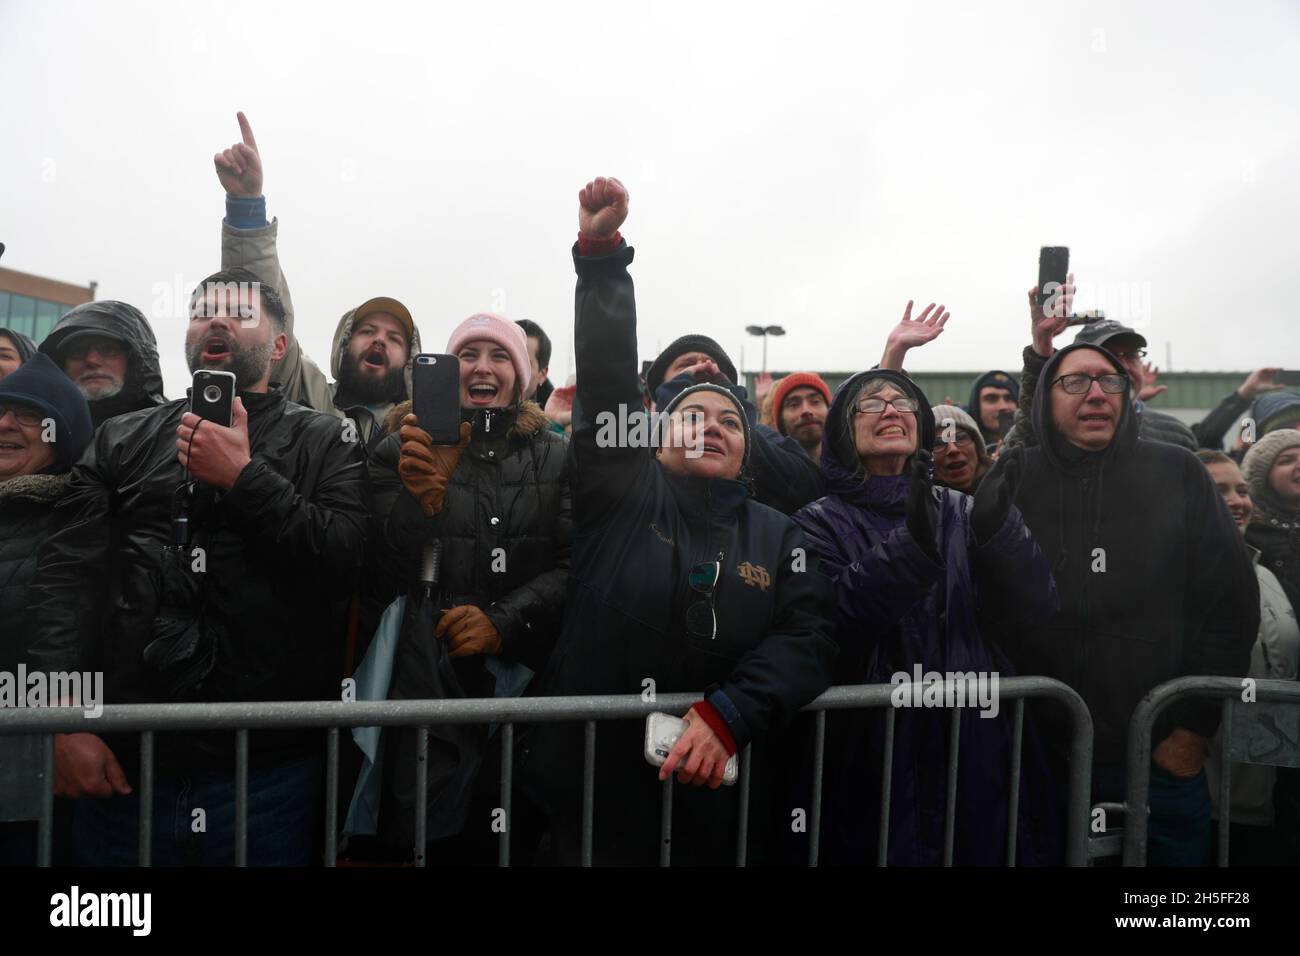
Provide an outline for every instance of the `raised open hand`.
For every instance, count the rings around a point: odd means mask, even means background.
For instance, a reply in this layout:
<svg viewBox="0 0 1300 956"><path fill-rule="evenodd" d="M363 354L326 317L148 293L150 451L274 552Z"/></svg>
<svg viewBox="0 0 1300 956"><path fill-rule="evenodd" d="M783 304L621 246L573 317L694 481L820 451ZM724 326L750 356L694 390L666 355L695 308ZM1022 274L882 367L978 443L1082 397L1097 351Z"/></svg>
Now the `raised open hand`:
<svg viewBox="0 0 1300 956"><path fill-rule="evenodd" d="M586 185L579 193L579 226L581 234L592 238L603 239L613 238L628 215L629 192L617 178L598 177Z"/></svg>
<svg viewBox="0 0 1300 956"><path fill-rule="evenodd" d="M250 124L243 113L239 112L237 116L241 132L242 142L234 144L229 148L214 155L214 161L217 174L222 186L229 195L243 197L256 197L262 195L263 185L263 175L260 157Z"/></svg>
<svg viewBox="0 0 1300 956"><path fill-rule="evenodd" d="M942 304L937 307L932 302L914 319L910 318L914 302L909 299L901 320L888 335L880 367L902 371L904 355L912 348L927 343L940 335L950 315Z"/></svg>
<svg viewBox="0 0 1300 956"><path fill-rule="evenodd" d="M1147 401L1168 390L1168 386L1158 384L1159 368L1150 362L1144 362L1143 367L1143 385L1139 392L1138 398L1142 401Z"/></svg>

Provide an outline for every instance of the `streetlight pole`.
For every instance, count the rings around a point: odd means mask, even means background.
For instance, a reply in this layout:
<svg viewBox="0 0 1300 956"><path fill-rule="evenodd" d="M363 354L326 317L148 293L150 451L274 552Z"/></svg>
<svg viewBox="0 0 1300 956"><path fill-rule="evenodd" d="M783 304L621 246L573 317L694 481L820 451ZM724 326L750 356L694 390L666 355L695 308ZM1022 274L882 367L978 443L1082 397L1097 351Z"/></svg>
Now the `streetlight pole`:
<svg viewBox="0 0 1300 956"><path fill-rule="evenodd" d="M761 374L766 374L767 352L767 342L769 336L781 336L785 334L784 328L779 325L770 325L766 326L752 325L746 327L746 333L762 337L762 365Z"/></svg>

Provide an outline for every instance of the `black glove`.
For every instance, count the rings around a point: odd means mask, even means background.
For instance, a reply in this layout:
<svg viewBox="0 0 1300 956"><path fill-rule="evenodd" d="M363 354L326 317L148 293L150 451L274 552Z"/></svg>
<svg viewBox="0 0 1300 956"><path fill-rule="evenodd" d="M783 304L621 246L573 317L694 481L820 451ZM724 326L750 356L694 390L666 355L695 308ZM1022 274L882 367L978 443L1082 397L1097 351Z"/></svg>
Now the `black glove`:
<svg viewBox="0 0 1300 956"><path fill-rule="evenodd" d="M914 456L911 467L911 480L905 507L905 525L918 546L938 564L939 560L936 544L936 510L933 491L932 468L932 454L927 449L919 449Z"/></svg>
<svg viewBox="0 0 1300 956"><path fill-rule="evenodd" d="M1020 448L1014 447L1003 451L993 469L985 475L975 494L971 517L971 525L976 545L984 545L1000 530L1006 521L1020 482L1021 471Z"/></svg>

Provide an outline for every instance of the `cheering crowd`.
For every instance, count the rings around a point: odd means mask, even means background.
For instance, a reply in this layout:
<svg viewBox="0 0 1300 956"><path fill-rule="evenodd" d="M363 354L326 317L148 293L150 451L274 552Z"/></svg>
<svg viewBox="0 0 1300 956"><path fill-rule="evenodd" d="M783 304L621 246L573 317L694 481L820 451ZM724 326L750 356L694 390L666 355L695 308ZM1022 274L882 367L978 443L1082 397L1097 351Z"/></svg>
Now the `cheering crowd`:
<svg viewBox="0 0 1300 956"><path fill-rule="evenodd" d="M672 860L683 865L733 861L741 788L721 785L729 759L749 747L749 861L777 865L807 860L809 833L791 823L811 806L812 721L799 710L833 684L887 683L921 672L1051 676L1081 694L1094 722L1093 802L1124 800L1127 722L1145 692L1182 674L1295 680L1300 642L1300 399L1262 367L1193 428L1147 404L1159 392L1141 334L1113 320L1091 322L1060 348L1073 302L1073 278L1048 299L1029 289L1022 371L981 375L965 404L934 404L903 369L908 352L936 340L950 317L942 306L904 312L878 362L831 390L815 372L792 373L750 397L726 351L704 334L683 335L640 372L626 187L599 177L579 191L574 382L552 387L549 337L537 323L481 312L452 327L441 351L459 358L460 441L436 444L412 410L414 360L424 346L410 310L384 294L342 312L325 372L301 350L252 129L240 113L241 141L214 157L226 201L220 269L195 289L184 347L189 368L233 372L238 393L228 428L163 395L154 330L135 306L100 300L71 309L40 344L0 330L0 671L103 672L106 703L339 700L341 687L381 699L697 692L699 696L661 768L648 764L640 720L601 724L595 769L593 858L597 864L654 864L664 780L675 774ZM891 865L936 865L943 857L948 751L959 742L955 863L999 865L1007 849L1012 713L901 710L888 737L880 710L831 712L826 719L820 857L832 865L876 862L883 748L893 748L886 856ZM491 863L499 837L501 732L481 727L430 727L428 761L417 765L415 728L345 734L345 854L359 862L409 860L420 789L428 799L427 859L437 866ZM139 735L75 733L55 737L59 859L80 865L133 865L139 848ZM152 805L154 865L226 865L234 858L233 734L159 733ZM1193 866L1211 863L1221 768L1218 704L1191 700L1165 710L1152 736L1150 862ZM320 732L269 729L250 734L247 823L250 865L318 864L326 785ZM509 821L514 862L570 865L581 859L585 736L580 722L519 725ZM1068 723L1050 703L1026 710L1015 851L1022 866L1063 862ZM1292 864L1300 860L1300 787L1287 770L1241 765L1231 777L1233 863ZM0 863L35 860L32 827L0 823ZM651 448L609 423L662 422ZM1244 413L1248 426L1230 451L1222 442Z"/></svg>

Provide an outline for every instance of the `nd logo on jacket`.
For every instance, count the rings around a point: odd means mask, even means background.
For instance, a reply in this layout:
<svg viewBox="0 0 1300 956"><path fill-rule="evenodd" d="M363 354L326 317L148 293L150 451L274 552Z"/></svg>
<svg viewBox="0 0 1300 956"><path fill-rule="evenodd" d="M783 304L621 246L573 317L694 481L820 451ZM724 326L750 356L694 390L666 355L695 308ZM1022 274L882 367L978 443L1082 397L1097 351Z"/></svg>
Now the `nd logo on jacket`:
<svg viewBox="0 0 1300 956"><path fill-rule="evenodd" d="M751 587L756 586L762 591L766 591L767 587L771 584L771 578L767 569L760 565L754 565L747 561L737 567L738 572L743 581Z"/></svg>

